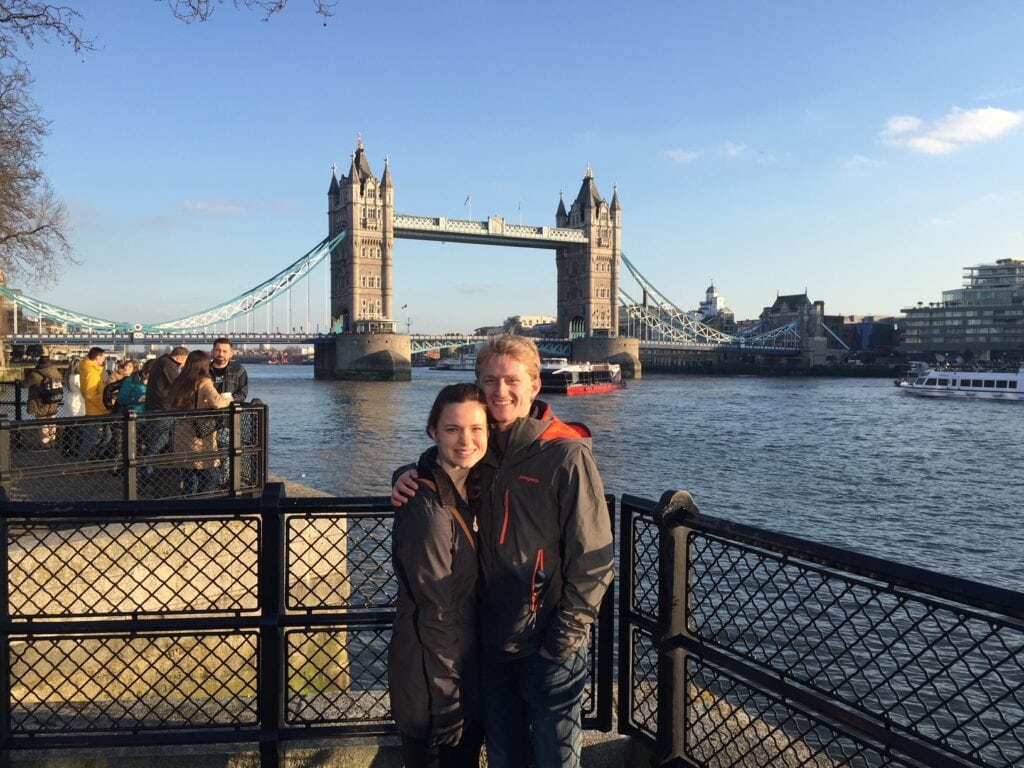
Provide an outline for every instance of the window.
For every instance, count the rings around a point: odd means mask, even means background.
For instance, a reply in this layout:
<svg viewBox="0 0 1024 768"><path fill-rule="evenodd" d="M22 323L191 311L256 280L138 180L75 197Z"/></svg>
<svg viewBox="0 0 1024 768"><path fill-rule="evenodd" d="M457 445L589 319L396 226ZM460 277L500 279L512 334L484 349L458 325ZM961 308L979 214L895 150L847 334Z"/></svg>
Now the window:
<svg viewBox="0 0 1024 768"><path fill-rule="evenodd" d="M993 380L985 380L984 383L984 388L995 388L995 381Z"/></svg>
<svg viewBox="0 0 1024 768"><path fill-rule="evenodd" d="M996 382L996 388L1005 389L1007 388L1008 381L1004 380L1000 380Z"/></svg>

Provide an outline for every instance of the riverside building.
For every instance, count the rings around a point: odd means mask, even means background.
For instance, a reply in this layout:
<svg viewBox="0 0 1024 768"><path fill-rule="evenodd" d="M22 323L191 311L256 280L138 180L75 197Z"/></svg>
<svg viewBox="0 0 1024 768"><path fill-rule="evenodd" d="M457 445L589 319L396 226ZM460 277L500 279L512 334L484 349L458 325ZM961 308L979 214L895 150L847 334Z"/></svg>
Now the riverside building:
<svg viewBox="0 0 1024 768"><path fill-rule="evenodd" d="M991 264L964 267L964 287L943 292L941 301L904 309L903 338L901 350L910 356L939 354L951 359L961 356L966 359L1020 361L1024 355L1024 258L1007 258Z"/></svg>

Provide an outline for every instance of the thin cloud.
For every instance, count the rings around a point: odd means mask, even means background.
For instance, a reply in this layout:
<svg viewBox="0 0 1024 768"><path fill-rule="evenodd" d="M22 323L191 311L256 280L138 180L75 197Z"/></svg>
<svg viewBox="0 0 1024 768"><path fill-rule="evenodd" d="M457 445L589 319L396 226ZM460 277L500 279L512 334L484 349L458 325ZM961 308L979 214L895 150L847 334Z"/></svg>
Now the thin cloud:
<svg viewBox="0 0 1024 768"><path fill-rule="evenodd" d="M747 145L738 143L726 142L722 146L722 153L729 157L737 157L745 153L748 149Z"/></svg>
<svg viewBox="0 0 1024 768"><path fill-rule="evenodd" d="M219 215L224 214L237 214L244 213L245 209L240 204L227 201L213 200L185 200L183 206L185 210L194 213Z"/></svg>
<svg viewBox="0 0 1024 768"><path fill-rule="evenodd" d="M858 169L879 166L884 164L880 161L861 154L855 154L844 160L844 166L848 169Z"/></svg>
<svg viewBox="0 0 1024 768"><path fill-rule="evenodd" d="M890 118L879 136L883 143L893 146L906 148L919 153L937 155L948 154L968 144L982 143L1000 138L1024 125L1024 110L1012 111L989 107L972 110L955 108L946 116L927 126L920 118L913 116L895 116Z"/></svg>
<svg viewBox="0 0 1024 768"><path fill-rule="evenodd" d="M953 222L953 220L936 216L929 218L929 223L934 226L939 227L943 227L951 225Z"/></svg>
<svg viewBox="0 0 1024 768"><path fill-rule="evenodd" d="M679 149L668 149L663 151L663 154L673 161L680 164L687 164L696 160L701 157L702 153L700 151Z"/></svg>

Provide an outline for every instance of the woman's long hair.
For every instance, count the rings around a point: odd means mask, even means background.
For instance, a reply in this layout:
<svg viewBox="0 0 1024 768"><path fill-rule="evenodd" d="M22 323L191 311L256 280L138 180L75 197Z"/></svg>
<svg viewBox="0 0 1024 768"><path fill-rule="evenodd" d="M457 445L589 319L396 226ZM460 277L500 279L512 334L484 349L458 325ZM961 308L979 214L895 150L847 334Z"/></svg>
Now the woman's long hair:
<svg viewBox="0 0 1024 768"><path fill-rule="evenodd" d="M181 371L169 388L166 403L169 410L182 410L195 409L198 390L203 381L211 378L209 373L210 363L209 355L203 351L197 350L189 353Z"/></svg>
<svg viewBox="0 0 1024 768"><path fill-rule="evenodd" d="M71 378L79 372L79 366L81 361L81 357L76 355L71 357L65 370L63 379L64 379L64 388L70 388Z"/></svg>

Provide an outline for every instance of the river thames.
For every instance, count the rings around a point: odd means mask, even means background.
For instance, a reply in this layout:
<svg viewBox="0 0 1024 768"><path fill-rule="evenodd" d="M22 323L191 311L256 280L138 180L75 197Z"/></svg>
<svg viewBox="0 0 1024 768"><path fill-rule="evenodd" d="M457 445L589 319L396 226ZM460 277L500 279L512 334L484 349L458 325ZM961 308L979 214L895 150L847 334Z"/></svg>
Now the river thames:
<svg viewBox="0 0 1024 768"><path fill-rule="evenodd" d="M585 397L545 396L562 419L588 424L607 492L656 499L668 489L689 489L704 513L1018 590L1024 590L1024 532L1021 525L1021 501L1024 497L1024 404L914 398L897 391L890 380L649 375L616 393ZM471 380L472 373L414 369L411 383L314 382L310 366L249 365L250 396L270 405L270 473L340 496L387 496L392 469L415 459L430 444L423 427L432 399L443 384Z"/></svg>

